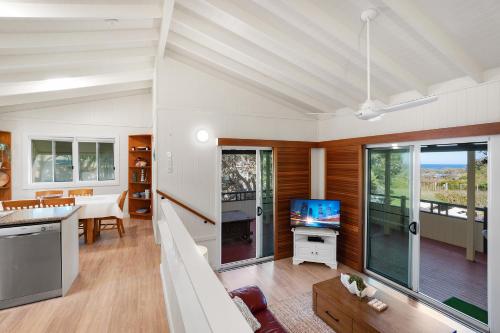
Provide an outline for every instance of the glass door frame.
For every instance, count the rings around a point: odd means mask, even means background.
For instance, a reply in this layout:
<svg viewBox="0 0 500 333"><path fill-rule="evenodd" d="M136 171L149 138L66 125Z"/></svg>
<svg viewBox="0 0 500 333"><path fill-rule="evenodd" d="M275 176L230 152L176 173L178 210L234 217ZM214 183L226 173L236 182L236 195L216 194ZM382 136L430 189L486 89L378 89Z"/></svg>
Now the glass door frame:
<svg viewBox="0 0 500 333"><path fill-rule="evenodd" d="M274 151L272 147L233 146L219 146L217 155L216 190L216 209L218 213L216 237L216 246L218 253L218 270L222 271L268 261L274 260L274 255L263 257L259 257L262 253L262 231L263 215L259 216L257 211L257 207L261 207L262 203L261 178L261 171L260 164L261 160L260 151L271 151L272 157L274 160ZM256 246L256 253L255 258L251 258L223 264L222 261L222 210L222 171L221 167L222 159L222 152L225 150L242 150L246 151L251 150L256 150L256 216L255 214L256 224L255 238ZM273 184L275 178L274 162L272 165L272 170ZM275 204L274 190L273 193L273 208ZM274 227L274 213L273 215L273 229Z"/></svg>
<svg viewBox="0 0 500 333"><path fill-rule="evenodd" d="M419 218L420 178L420 173L419 156L420 146L412 143L384 144L365 145L364 150L364 221L364 272L375 277L396 288L402 290L410 290L418 292L419 268L420 243L419 230L420 223ZM369 149L393 149L393 150L408 148L410 157L409 164L409 188L411 203L411 208L409 211L409 224L416 223L417 234L409 233L408 266L408 280L409 288L399 284L394 281L368 269L368 251L367 247L368 243L368 216L370 197L371 193L367 190L369 185L367 181L370 179L369 170Z"/></svg>
<svg viewBox="0 0 500 333"><path fill-rule="evenodd" d="M489 326L470 317L457 310L451 308L419 291L420 269L420 196L421 146L439 144L454 144L472 142L486 142L490 144L490 136L481 136L479 137L467 137L446 139L442 139L386 143L365 145L363 154L364 158L363 166L364 179L363 193L364 206L363 223L364 230L363 259L364 263L363 270L364 273L403 293L417 299L460 322L465 325L485 332L489 332ZM413 164L412 168L413 184L412 188L413 216L413 221L417 222L417 234L411 237L412 241L410 254L413 256L410 267L411 273L411 288L407 288L374 272L370 271L367 267L367 252L368 202L368 185L366 181L369 179L368 172L368 148L388 148L390 147L413 147L412 158ZM490 285L491 281L488 280L488 300L492 297ZM490 260L488 256L488 279L490 276ZM491 312L488 308L489 320L491 324ZM488 188L488 197L491 190L492 189Z"/></svg>

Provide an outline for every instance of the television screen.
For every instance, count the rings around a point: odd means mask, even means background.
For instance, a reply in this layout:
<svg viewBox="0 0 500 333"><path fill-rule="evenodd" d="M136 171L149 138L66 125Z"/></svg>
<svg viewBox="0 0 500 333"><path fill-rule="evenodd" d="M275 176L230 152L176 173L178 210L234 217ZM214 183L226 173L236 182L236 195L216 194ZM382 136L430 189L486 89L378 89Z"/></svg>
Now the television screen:
<svg viewBox="0 0 500 333"><path fill-rule="evenodd" d="M291 216L290 218L292 227L303 226L307 227L328 228L333 228L335 229L340 227L340 201L336 200L320 200L298 199L293 199L291 202Z"/></svg>

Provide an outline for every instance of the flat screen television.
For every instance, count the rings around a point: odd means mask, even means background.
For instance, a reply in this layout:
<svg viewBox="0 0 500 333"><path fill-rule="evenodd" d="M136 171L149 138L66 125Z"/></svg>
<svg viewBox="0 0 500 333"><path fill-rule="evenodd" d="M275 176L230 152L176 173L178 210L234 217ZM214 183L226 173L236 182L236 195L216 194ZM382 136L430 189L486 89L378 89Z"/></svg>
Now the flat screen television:
<svg viewBox="0 0 500 333"><path fill-rule="evenodd" d="M300 227L298 226L306 227L327 228L336 229L340 228L340 200L321 200L299 199L292 199L290 207L290 221L292 227Z"/></svg>

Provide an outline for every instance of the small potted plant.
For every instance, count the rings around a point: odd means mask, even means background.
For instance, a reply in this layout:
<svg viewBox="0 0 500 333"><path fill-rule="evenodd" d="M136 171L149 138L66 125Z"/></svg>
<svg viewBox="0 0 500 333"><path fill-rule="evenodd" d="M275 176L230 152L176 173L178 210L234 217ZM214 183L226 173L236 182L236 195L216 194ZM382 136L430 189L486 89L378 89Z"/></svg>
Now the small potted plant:
<svg viewBox="0 0 500 333"><path fill-rule="evenodd" d="M341 273L341 281L344 286L348 289L350 293L357 295L360 298L364 298L365 296L372 297L374 296L377 290L373 287L366 284L362 278L357 275L353 274L345 274Z"/></svg>
<svg viewBox="0 0 500 333"><path fill-rule="evenodd" d="M0 143L0 169L1 169L3 164L9 157L9 147L8 145L4 143Z"/></svg>

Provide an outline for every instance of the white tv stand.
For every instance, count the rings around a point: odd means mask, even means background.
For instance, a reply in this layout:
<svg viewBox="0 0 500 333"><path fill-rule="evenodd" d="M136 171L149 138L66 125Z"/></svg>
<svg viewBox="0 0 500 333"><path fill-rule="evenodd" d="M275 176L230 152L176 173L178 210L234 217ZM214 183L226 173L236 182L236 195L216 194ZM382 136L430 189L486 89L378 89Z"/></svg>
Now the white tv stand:
<svg viewBox="0 0 500 333"><path fill-rule="evenodd" d="M337 260L336 256L338 231L332 230L333 229L319 228L297 227L292 229L294 236L294 247L293 264L298 265L306 261L311 262L323 263L333 269L337 269ZM321 237L325 242L316 242L308 241L309 236Z"/></svg>

